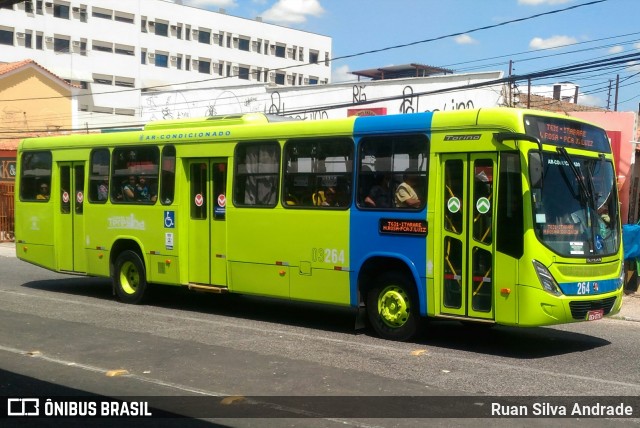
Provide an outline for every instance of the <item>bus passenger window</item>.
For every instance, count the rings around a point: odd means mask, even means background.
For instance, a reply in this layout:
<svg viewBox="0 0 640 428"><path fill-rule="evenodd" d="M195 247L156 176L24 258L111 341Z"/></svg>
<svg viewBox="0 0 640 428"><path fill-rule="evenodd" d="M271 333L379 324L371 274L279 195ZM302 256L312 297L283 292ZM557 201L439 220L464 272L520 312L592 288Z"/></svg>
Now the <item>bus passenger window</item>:
<svg viewBox="0 0 640 428"><path fill-rule="evenodd" d="M353 158L353 141L345 138L330 137L319 139L293 139L288 141L285 146L285 168L283 196L283 205L289 207L322 208L334 207L347 208L351 205Z"/></svg>
<svg viewBox="0 0 640 428"><path fill-rule="evenodd" d="M237 144L235 155L236 160L234 186L234 205L241 207L255 206L260 207L275 207L278 197L279 166L280 160L280 145L276 142L253 142Z"/></svg>
<svg viewBox="0 0 640 428"><path fill-rule="evenodd" d="M33 201L46 202L50 200L52 161L51 152L25 152L22 156L21 172L20 179L20 198L24 201Z"/></svg>
<svg viewBox="0 0 640 428"><path fill-rule="evenodd" d="M359 146L359 162L358 185L356 194L358 207L364 209L388 210L399 209L422 209L425 205L427 197L428 151L428 139L423 135L392 135L390 136L366 137L361 140Z"/></svg>
<svg viewBox="0 0 640 428"><path fill-rule="evenodd" d="M105 203L108 198L108 190L109 186L108 179L110 156L108 149L96 149L91 154L89 169L89 188L88 190L90 202Z"/></svg>
<svg viewBox="0 0 640 428"><path fill-rule="evenodd" d="M114 203L154 204L157 198L157 188L159 161L159 151L157 147L136 147L130 148L114 149L112 160L112 170L111 181L113 190L111 196Z"/></svg>
<svg viewBox="0 0 640 428"><path fill-rule="evenodd" d="M165 146L162 151L161 186L161 194L160 198L163 205L168 205L172 203L174 199L175 179L175 160L176 154L174 146Z"/></svg>

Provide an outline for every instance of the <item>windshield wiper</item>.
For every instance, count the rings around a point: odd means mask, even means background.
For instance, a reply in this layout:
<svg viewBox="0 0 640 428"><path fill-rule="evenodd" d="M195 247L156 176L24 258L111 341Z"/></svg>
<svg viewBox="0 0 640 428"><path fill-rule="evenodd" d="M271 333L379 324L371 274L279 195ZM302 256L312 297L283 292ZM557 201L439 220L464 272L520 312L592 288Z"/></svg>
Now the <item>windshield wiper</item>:
<svg viewBox="0 0 640 428"><path fill-rule="evenodd" d="M565 147L557 147L557 152L561 154L568 163L571 170L575 177L581 191L581 194L585 203L585 219L587 222L586 228L592 232L589 235L589 247L591 254L595 253L595 238L598 232L597 228L597 219L593 219L596 214L596 209L595 194L592 177L589 170L589 178L590 182L588 188L584 177L577 169Z"/></svg>

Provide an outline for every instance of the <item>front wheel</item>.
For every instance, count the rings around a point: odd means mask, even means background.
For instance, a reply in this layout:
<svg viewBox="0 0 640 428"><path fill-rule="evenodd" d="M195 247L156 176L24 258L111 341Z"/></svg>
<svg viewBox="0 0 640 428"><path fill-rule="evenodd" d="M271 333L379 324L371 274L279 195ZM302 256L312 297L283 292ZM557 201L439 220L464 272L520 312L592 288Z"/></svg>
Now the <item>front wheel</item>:
<svg viewBox="0 0 640 428"><path fill-rule="evenodd" d="M119 299L125 303L136 304L141 303L144 297L147 286L146 275L144 264L138 253L128 250L123 252L117 257L114 268L114 277L113 279L116 293Z"/></svg>
<svg viewBox="0 0 640 428"><path fill-rule="evenodd" d="M418 333L420 324L417 299L413 282L406 275L390 272L382 275L367 295L367 312L369 321L376 332L380 337L391 340L404 341L408 340Z"/></svg>

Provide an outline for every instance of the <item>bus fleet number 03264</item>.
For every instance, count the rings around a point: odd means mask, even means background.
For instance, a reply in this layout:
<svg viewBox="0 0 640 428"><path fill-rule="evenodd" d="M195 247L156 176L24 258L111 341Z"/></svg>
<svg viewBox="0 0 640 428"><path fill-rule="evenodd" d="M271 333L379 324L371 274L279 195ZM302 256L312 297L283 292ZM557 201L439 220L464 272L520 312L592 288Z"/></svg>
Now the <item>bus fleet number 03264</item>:
<svg viewBox="0 0 640 428"><path fill-rule="evenodd" d="M319 262L335 264L339 263L344 265L345 259L345 251L342 249L316 248L312 248L311 253L311 258L312 262Z"/></svg>

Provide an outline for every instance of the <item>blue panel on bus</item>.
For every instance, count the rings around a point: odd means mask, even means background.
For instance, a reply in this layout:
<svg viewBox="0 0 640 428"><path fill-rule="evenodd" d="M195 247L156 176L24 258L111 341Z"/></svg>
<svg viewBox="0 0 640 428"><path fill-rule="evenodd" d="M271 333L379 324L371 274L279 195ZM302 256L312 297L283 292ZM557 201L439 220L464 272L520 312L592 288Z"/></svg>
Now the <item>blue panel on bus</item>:
<svg viewBox="0 0 640 428"><path fill-rule="evenodd" d="M420 229L426 222L426 208L420 211L414 211L393 209L385 210L360 210L354 205L351 210L350 225L350 263L352 272L359 272L364 264L371 261L375 264L382 258L394 259L407 266L418 286L420 313L426 316L426 233L381 233L381 224L408 224L415 226L412 230ZM359 137L375 135L383 135L407 133L412 134L421 133L430 137L430 132L433 113L416 113L400 115L359 117L355 120L354 129L356 140L359 144ZM358 278L354 274L351 279L351 306L358 306Z"/></svg>
<svg viewBox="0 0 640 428"><path fill-rule="evenodd" d="M419 113L384 116L373 116L359 117L355 120L354 131L355 135L372 134L384 134L400 132L428 132L430 131L433 114L431 111L427 113Z"/></svg>

